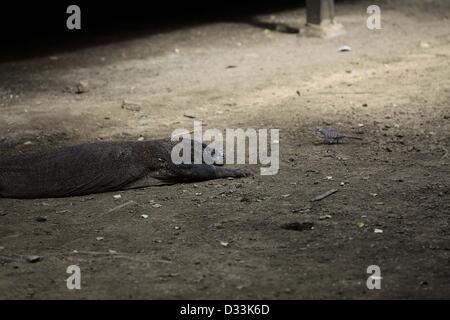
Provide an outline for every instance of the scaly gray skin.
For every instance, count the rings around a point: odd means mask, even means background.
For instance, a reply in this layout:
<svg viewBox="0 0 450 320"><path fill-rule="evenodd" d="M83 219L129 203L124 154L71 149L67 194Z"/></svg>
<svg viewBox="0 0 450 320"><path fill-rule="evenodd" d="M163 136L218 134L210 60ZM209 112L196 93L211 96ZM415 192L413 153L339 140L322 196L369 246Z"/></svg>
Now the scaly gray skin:
<svg viewBox="0 0 450 320"><path fill-rule="evenodd" d="M171 150L175 143L168 140L155 140L142 142L101 142L60 148L48 151L29 154L15 155L0 155L0 197L9 198L43 198L77 196L96 193L121 190L181 182L206 180L229 177L245 177L249 175L247 171L206 164L188 164L174 165L171 160Z"/></svg>
<svg viewBox="0 0 450 320"><path fill-rule="evenodd" d="M346 135L338 132L333 131L323 128L317 128L316 131L322 134L325 138L325 143L331 144L335 143L338 144L341 140L345 138L352 139L363 140L361 139L363 138Z"/></svg>

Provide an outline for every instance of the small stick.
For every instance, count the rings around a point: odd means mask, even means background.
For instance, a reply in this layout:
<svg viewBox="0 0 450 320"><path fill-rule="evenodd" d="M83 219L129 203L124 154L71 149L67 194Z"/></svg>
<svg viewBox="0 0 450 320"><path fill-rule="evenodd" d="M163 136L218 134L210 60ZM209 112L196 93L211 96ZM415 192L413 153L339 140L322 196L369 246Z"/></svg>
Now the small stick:
<svg viewBox="0 0 450 320"><path fill-rule="evenodd" d="M338 191L337 189L332 189L318 196L312 200L313 202L322 200L328 197L329 196L330 196Z"/></svg>
<svg viewBox="0 0 450 320"><path fill-rule="evenodd" d="M117 206L113 208L106 212L106 213L110 213L123 208L131 204L136 204L136 202L132 200L131 200L127 202Z"/></svg>

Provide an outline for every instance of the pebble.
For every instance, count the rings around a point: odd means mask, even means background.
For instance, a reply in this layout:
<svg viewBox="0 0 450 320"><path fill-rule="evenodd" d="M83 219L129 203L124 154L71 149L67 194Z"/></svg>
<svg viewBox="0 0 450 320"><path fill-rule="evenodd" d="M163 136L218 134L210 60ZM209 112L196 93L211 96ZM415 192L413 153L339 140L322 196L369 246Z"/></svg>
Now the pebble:
<svg viewBox="0 0 450 320"><path fill-rule="evenodd" d="M75 93L78 94L84 93L88 91L89 91L89 85L87 81L83 80L82 80L78 82L75 87Z"/></svg>
<svg viewBox="0 0 450 320"><path fill-rule="evenodd" d="M27 262L31 263L35 263L41 261L43 258L41 256L35 255L28 255L30 256L26 256L26 258L25 258Z"/></svg>
<svg viewBox="0 0 450 320"><path fill-rule="evenodd" d="M220 244L225 247L226 247L230 244L229 243L224 241L220 241Z"/></svg>
<svg viewBox="0 0 450 320"><path fill-rule="evenodd" d="M351 47L347 45L344 45L338 48L338 52L351 52L352 50L352 48Z"/></svg>
<svg viewBox="0 0 450 320"><path fill-rule="evenodd" d="M129 100L123 100L121 107L123 109L125 109L131 111L136 112L141 110L141 104L137 102L127 101Z"/></svg>
<svg viewBox="0 0 450 320"><path fill-rule="evenodd" d="M430 44L428 42L424 41L420 41L419 44L420 47L424 49L426 49L430 48Z"/></svg>

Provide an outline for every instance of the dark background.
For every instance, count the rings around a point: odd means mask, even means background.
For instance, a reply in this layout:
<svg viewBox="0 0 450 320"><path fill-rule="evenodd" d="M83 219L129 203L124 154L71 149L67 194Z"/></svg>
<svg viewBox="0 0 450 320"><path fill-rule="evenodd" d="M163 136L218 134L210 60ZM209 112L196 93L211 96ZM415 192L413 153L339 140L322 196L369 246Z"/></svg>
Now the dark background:
<svg viewBox="0 0 450 320"><path fill-rule="evenodd" d="M219 1L104 1L42 1L30 2L9 1L1 4L0 9L0 36L2 40L2 49L0 55L0 61L6 61L43 55L57 51L69 51L73 49L91 45L114 41L121 38L128 38L141 35L172 30L195 24L206 23L212 21L228 21L246 19L257 14L298 7L306 5L304 0L293 0L271 1L267 0L253 1L239 1L233 0ZM66 21L69 16L66 12L67 7L72 4L80 5L81 13L81 30L67 30Z"/></svg>

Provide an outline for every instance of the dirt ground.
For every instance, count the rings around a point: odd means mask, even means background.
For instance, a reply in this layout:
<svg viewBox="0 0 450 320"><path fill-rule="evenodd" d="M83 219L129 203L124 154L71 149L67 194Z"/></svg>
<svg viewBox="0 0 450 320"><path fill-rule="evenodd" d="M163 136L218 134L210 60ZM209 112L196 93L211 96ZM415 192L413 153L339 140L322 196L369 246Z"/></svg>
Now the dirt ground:
<svg viewBox="0 0 450 320"><path fill-rule="evenodd" d="M366 29L367 1L341 2L336 7L338 21L346 27L347 35L327 40L305 37L268 27L280 22L301 29L305 22L305 9L300 8L256 16L253 21L214 22L99 44L73 51L0 64L0 152L14 153L101 140L128 140L164 138L177 128L193 129L193 118L204 121L206 128L280 128L280 172L274 176L259 176L259 166L245 165L254 175L248 178L175 185L70 198L27 200L0 199L0 298L53 299L94 298L142 298L146 299L203 298L297 299L302 298L450 298L450 105L450 3L443 1L379 1L382 11L382 31ZM344 131L364 139L337 145L325 145L314 131L318 126ZM67 290L68 265L79 265L82 277L82 290ZM381 268L382 290L367 290L366 283L370 264ZM310 230L286 230L283 225L296 222L313 224ZM139 112L120 108L125 99L141 105ZM312 202L315 196L334 188L339 191L322 201ZM87 92L75 93L79 80L88 82ZM26 260L30 254L43 257L34 264ZM350 45L352 52L337 52L341 45Z"/></svg>

